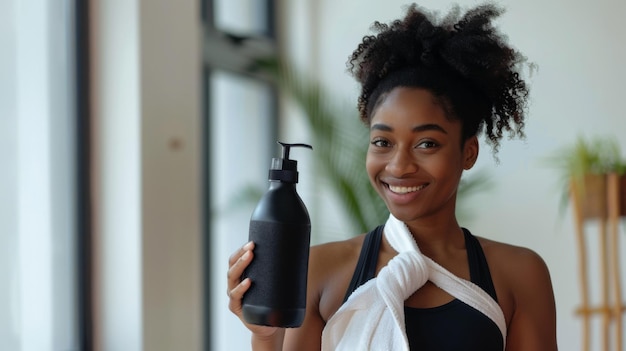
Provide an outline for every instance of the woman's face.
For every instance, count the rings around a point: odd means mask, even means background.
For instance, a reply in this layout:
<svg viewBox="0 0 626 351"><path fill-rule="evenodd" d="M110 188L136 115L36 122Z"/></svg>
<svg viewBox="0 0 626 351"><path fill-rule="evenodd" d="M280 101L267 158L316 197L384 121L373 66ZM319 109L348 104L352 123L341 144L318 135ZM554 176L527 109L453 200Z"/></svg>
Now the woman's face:
<svg viewBox="0 0 626 351"><path fill-rule="evenodd" d="M463 169L472 168L478 153L478 143L476 137L469 138L461 148L461 121L448 119L443 110L429 91L424 89L399 87L392 90L374 112L370 124L370 141L366 161L366 167L371 183L385 202L391 213L397 218L405 222L442 216L454 216L457 189Z"/></svg>

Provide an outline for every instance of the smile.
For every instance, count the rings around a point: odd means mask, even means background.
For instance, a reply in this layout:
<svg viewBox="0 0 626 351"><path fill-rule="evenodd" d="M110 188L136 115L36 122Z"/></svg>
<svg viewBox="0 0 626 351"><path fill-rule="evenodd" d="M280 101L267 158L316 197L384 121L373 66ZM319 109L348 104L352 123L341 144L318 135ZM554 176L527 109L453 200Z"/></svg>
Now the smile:
<svg viewBox="0 0 626 351"><path fill-rule="evenodd" d="M405 194L418 191L426 187L429 184L425 184L418 186L411 187L399 186L393 186L388 184L388 187L391 192L398 194Z"/></svg>

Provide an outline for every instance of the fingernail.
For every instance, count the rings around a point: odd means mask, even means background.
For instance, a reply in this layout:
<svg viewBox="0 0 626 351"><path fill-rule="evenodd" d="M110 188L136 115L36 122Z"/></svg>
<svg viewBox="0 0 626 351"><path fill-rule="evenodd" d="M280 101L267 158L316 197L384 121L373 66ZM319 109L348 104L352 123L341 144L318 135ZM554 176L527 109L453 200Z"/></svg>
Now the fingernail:
<svg viewBox="0 0 626 351"><path fill-rule="evenodd" d="M245 260L249 259L250 255L250 251L246 251L242 256L242 259Z"/></svg>
<svg viewBox="0 0 626 351"><path fill-rule="evenodd" d="M250 241L244 245L243 248L245 250L251 250L253 245L253 243L254 242Z"/></svg>

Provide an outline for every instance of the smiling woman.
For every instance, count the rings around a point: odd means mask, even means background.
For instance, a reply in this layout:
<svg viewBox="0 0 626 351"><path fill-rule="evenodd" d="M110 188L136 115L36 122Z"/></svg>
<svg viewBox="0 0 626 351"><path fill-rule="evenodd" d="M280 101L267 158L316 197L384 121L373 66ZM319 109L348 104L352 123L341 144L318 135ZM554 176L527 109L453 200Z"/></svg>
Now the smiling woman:
<svg viewBox="0 0 626 351"><path fill-rule="evenodd" d="M365 36L349 59L349 68L361 86L358 108L361 120L369 129L369 146L366 157L366 168L370 182L389 209L389 218L371 231L347 240L327 243L310 248L306 315L302 327L289 329L246 323L242 317L241 299L254 282L241 275L254 259L254 247L263 243L247 243L231 255L227 277L229 308L252 332L252 344L254 350L389 350L556 351L556 311L550 276L544 261L532 250L475 236L459 224L455 213L457 194L463 172L473 167L479 153L478 137L483 133L496 154L504 133L522 137L528 88L518 73L525 60L491 24L502 12L501 8L488 4L462 11L458 7L441 19L416 5L409 7L405 16L388 24L374 23L376 34Z"/></svg>

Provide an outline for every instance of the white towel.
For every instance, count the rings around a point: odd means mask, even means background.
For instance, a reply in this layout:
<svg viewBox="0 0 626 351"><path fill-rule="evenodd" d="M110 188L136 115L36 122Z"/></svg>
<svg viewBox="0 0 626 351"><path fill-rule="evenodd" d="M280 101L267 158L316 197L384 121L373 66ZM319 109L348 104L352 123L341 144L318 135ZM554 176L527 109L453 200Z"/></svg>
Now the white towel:
<svg viewBox="0 0 626 351"><path fill-rule="evenodd" d="M453 296L484 314L495 322L501 331L504 342L506 342L506 324L503 312L495 300L480 287L469 281L459 278L429 258L422 254L405 224L391 215L384 228L385 237L393 248L399 253L381 270L376 278L370 280L355 290L348 299L328 321L322 333L322 351L360 350L409 350L404 321L404 301L429 280Z"/></svg>

